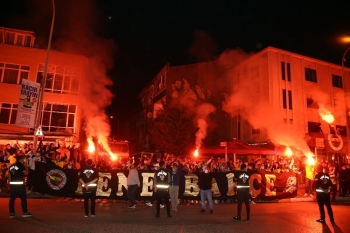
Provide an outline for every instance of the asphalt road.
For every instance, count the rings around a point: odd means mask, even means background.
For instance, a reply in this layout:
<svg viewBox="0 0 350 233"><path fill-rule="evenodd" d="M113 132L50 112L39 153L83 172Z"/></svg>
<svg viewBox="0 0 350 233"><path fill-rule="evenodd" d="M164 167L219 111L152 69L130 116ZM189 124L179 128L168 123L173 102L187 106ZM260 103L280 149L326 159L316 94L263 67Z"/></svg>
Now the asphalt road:
<svg viewBox="0 0 350 233"><path fill-rule="evenodd" d="M136 209L129 209L127 204L109 202L96 204L96 218L84 218L83 202L63 200L62 198L36 199L28 199L28 209L34 216L30 218L23 218L19 199L16 199L16 218L10 219L8 209L8 198L0 198L0 233L7 233L17 232L26 233L32 232L39 233L48 232L52 233L59 232L78 233L92 232L96 233L121 232L140 232L144 233L153 232L177 232L181 233L190 232L218 232L222 233L229 232L278 232L289 233L306 232L310 233L329 232L350 232L350 203L343 202L332 205L335 216L336 225L332 226L327 217L327 224L320 224L315 221L319 216L317 202L277 203L268 203L251 205L251 221L245 220L245 210L243 205L243 218L240 222L231 218L236 215L236 204L215 204L213 214L209 213L208 207L206 213L200 213L201 205L179 206L177 212L172 211L172 218L167 218L165 208L161 210L161 215L159 219L155 218L155 206L151 207L141 203L137 205Z"/></svg>

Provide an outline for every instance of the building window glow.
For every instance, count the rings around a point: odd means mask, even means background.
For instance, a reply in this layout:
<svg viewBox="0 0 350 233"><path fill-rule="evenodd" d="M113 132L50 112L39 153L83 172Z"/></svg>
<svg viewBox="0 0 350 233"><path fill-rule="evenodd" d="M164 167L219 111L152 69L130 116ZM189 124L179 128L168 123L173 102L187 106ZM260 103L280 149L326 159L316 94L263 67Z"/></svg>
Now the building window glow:
<svg viewBox="0 0 350 233"><path fill-rule="evenodd" d="M47 75L45 86L45 92L59 93L66 94L73 94L77 95L79 93L81 73L81 70L77 68L59 66L57 65L49 65ZM37 78L37 82L40 83L43 77L44 64L40 64L38 69Z"/></svg>
<svg viewBox="0 0 350 233"><path fill-rule="evenodd" d="M17 114L18 104L4 103L0 103L0 123L3 124L15 124L16 116Z"/></svg>
<svg viewBox="0 0 350 233"><path fill-rule="evenodd" d="M15 84L21 84L23 78L24 79L28 79L28 78L30 67L28 66L16 64L2 63L0 61L0 82L2 83Z"/></svg>
<svg viewBox="0 0 350 233"><path fill-rule="evenodd" d="M76 105L72 105L55 103L49 103L45 102L44 105L42 121L42 130L48 132L55 132L64 131L67 129L71 129L73 133L74 131L75 122L76 110Z"/></svg>

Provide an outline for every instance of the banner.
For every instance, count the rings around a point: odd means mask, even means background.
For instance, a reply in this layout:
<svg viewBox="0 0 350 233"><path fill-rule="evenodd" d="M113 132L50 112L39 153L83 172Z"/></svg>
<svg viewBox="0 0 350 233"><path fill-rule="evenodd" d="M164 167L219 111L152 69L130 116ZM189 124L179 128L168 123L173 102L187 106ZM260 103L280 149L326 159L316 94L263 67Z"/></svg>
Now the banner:
<svg viewBox="0 0 350 233"><path fill-rule="evenodd" d="M79 177L78 171L61 168L52 163L48 164L44 163L36 162L36 177L34 187L34 191L58 196L75 197L82 195L82 189L81 185L78 181ZM294 197L297 195L297 183L296 174L292 172L280 173L279 174L260 172L261 171L252 173L249 182L252 192L253 198L266 199L278 199ZM114 170L112 171L99 172L99 178L97 186L97 197L101 199L105 198L127 200L127 181L128 171L124 170ZM233 179L237 174L234 170L233 172L218 172L216 177L212 181L212 186L213 198L221 200L236 199L236 192ZM188 199L199 200L200 196L200 190L198 186L198 176L194 174L180 175L179 194L179 199ZM138 171L141 184L136 193L136 200L143 200L148 199L152 196L153 180L154 172L150 171Z"/></svg>
<svg viewBox="0 0 350 233"><path fill-rule="evenodd" d="M20 96L15 124L18 126L29 128L34 128L35 115L37 107L39 95L40 85L39 83L34 82L24 79L22 79L21 89L20 94Z"/></svg>

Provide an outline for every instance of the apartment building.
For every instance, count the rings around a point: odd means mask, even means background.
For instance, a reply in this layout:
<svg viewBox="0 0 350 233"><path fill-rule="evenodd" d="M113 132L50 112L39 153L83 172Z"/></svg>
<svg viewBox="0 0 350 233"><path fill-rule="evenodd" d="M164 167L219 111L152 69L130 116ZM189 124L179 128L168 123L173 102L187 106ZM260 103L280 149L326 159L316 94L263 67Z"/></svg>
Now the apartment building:
<svg viewBox="0 0 350 233"><path fill-rule="evenodd" d="M286 133L292 131L302 135L309 148L321 158L347 160L349 149L348 134L350 99L348 94L350 90L350 82L343 78L350 78L350 69L345 68L343 77L342 66L271 47L269 47L240 62L232 68L227 69L218 61L171 67L169 64L165 65L138 97L142 100L145 122L149 121L156 116L157 109L161 107L161 101L170 101L180 95L186 94L190 98L207 101L211 98L216 98L215 102L220 102L219 94L222 90L228 95L233 94L238 90L249 87L249 95L244 97L248 100L258 100L268 105L271 113L282 122L278 127L285 129ZM218 120L216 125L222 129L226 129L225 133L221 134L221 139L229 139L236 138L252 144L266 145L272 143L268 130L263 127L255 127L238 112L227 121L224 117ZM335 117L334 123L330 124L321 119L319 108L325 106Z"/></svg>
<svg viewBox="0 0 350 233"><path fill-rule="evenodd" d="M33 129L21 127L15 125L17 111L19 100L22 79L26 79L35 82L40 82L43 76L46 55L47 51L44 49L35 48L35 36L34 32L0 27L0 135L0 145L5 144L16 139L23 143L33 140ZM46 141L53 141L57 139L65 140L68 142L78 141L82 117L80 100L79 96L81 83L84 78L87 74L88 59L83 56L51 50L50 53L45 90L43 101L42 120L42 128Z"/></svg>

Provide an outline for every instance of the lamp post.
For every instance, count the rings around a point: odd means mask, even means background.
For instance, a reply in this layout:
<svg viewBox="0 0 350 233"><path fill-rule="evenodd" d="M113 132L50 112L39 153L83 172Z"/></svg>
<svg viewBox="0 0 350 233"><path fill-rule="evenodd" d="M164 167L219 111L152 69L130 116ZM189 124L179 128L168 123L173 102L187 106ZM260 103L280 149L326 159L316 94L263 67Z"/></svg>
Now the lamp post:
<svg viewBox="0 0 350 233"><path fill-rule="evenodd" d="M344 63L346 61L345 57L347 53L350 49L350 47L348 47L344 53L342 57L342 77L343 83L345 80ZM349 126L350 126L349 121L349 110L347 109L346 115L347 131L347 137L349 137L350 135L349 136L350 131ZM342 38L343 43L344 42L348 42L346 43L350 42L350 37L346 37ZM348 150L347 150L349 154L350 144L349 145L350 140L348 138ZM343 91L346 92L346 90ZM347 155L346 157L348 157Z"/></svg>
<svg viewBox="0 0 350 233"><path fill-rule="evenodd" d="M52 19L50 32L47 50L45 63L43 76L40 85L41 83L41 91L40 93L38 107L36 113L36 120L34 131L34 136L33 145L36 151L36 149L38 138L37 131L40 127L41 128L42 119L42 115L43 101L45 85L47 77L47 72L49 57L51 45L53 31L55 18L55 4L54 0L52 0L52 11L53 9L52 15Z"/></svg>

